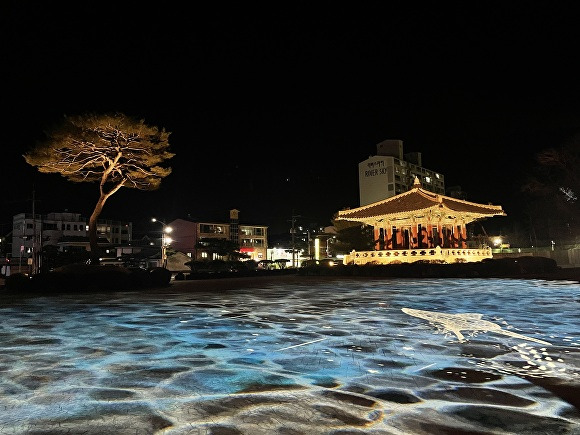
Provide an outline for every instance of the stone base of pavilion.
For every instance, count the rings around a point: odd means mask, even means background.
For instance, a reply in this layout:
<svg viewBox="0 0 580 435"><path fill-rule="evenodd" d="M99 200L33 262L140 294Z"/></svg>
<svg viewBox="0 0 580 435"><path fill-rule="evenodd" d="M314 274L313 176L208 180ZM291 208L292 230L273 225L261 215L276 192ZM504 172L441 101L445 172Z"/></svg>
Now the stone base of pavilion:
<svg viewBox="0 0 580 435"><path fill-rule="evenodd" d="M413 263L418 261L436 263L442 263L446 264L479 262L483 260L492 258L492 249L488 247L479 249L457 248L442 248L438 246L434 248L424 248L395 250L353 251L345 256L343 262L346 265L352 264L356 265L375 264L379 265L409 263Z"/></svg>

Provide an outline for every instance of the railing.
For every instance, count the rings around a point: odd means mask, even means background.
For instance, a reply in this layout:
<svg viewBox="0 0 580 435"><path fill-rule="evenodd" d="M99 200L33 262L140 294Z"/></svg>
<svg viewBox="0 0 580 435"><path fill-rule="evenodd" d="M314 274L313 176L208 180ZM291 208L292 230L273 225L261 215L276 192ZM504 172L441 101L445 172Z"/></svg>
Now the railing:
<svg viewBox="0 0 580 435"><path fill-rule="evenodd" d="M344 260L344 264L353 264L357 265L372 264L388 264L411 263L418 261L426 261L438 263L478 262L488 258L492 258L492 252L491 248L472 249L464 248L444 248L437 247L433 248L424 248L397 250L359 251L353 251L345 256Z"/></svg>

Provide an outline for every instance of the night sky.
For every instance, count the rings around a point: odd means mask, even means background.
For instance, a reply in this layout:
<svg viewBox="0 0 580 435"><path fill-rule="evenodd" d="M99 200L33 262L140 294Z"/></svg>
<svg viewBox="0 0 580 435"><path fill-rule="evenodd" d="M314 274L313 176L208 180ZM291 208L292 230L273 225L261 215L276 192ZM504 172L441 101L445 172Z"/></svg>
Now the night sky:
<svg viewBox="0 0 580 435"><path fill-rule="evenodd" d="M149 228L151 215L167 221L177 218L228 221L228 209L239 208L241 222L268 225L273 233L288 231L293 213L303 221L327 225L338 210L358 206L358 163L375 154L377 143L387 139L403 139L405 152L421 151L424 167L445 174L446 186L460 185L470 201L502 205L508 216L502 225L521 217L521 182L534 168L534 154L543 149L560 146L580 132L580 76L577 64L579 34L576 14L568 2L403 2L284 2L212 2L213 6L181 2L163 2L148 6L140 2L124 2L126 6L104 1L55 6L53 2L8 2L0 6L3 126L1 167L3 183L0 222L2 235L9 231L13 214L32 211L33 193L36 213L71 210L89 217L98 193L97 185L74 184L56 175L41 174L21 157L49 126L66 116L91 112L122 112L171 131L172 173L155 193L123 189L108 200L101 218L133 220L137 232Z"/></svg>

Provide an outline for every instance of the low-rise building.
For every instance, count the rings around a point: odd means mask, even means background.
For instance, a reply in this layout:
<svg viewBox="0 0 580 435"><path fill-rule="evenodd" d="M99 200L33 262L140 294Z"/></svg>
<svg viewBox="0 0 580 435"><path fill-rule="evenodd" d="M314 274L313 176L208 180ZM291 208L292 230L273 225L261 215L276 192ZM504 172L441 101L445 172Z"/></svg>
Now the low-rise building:
<svg viewBox="0 0 580 435"><path fill-rule="evenodd" d="M240 252L247 255L249 259L256 261L267 260L268 227L263 225L239 223L239 210L231 209L229 222L193 221L182 219L177 219L167 224L172 228L171 235L171 248L175 250L186 254L196 261L221 259L220 255L210 249L203 246L201 242L208 239L217 239L228 240L240 246Z"/></svg>
<svg viewBox="0 0 580 435"><path fill-rule="evenodd" d="M19 259L19 263L33 263L35 254L39 253L43 247L48 245L57 246L59 251L78 250L91 250L88 235L88 219L79 213L66 212L53 212L45 215L37 214L19 213L13 217L11 257ZM97 227L97 234L99 241L99 245L118 245L129 243L132 238L132 223L112 220L98 220Z"/></svg>

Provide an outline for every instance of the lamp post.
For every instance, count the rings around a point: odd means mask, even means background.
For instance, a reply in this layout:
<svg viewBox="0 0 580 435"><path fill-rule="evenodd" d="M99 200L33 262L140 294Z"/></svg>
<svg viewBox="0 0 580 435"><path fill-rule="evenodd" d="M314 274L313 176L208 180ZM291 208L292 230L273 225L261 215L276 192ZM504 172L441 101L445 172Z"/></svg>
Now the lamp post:
<svg viewBox="0 0 580 435"><path fill-rule="evenodd" d="M167 257L166 252L167 246L173 241L167 234L171 233L173 229L164 222L155 218L152 218L151 221L160 223L164 227L162 228L161 249L161 257L162 267L167 268Z"/></svg>

